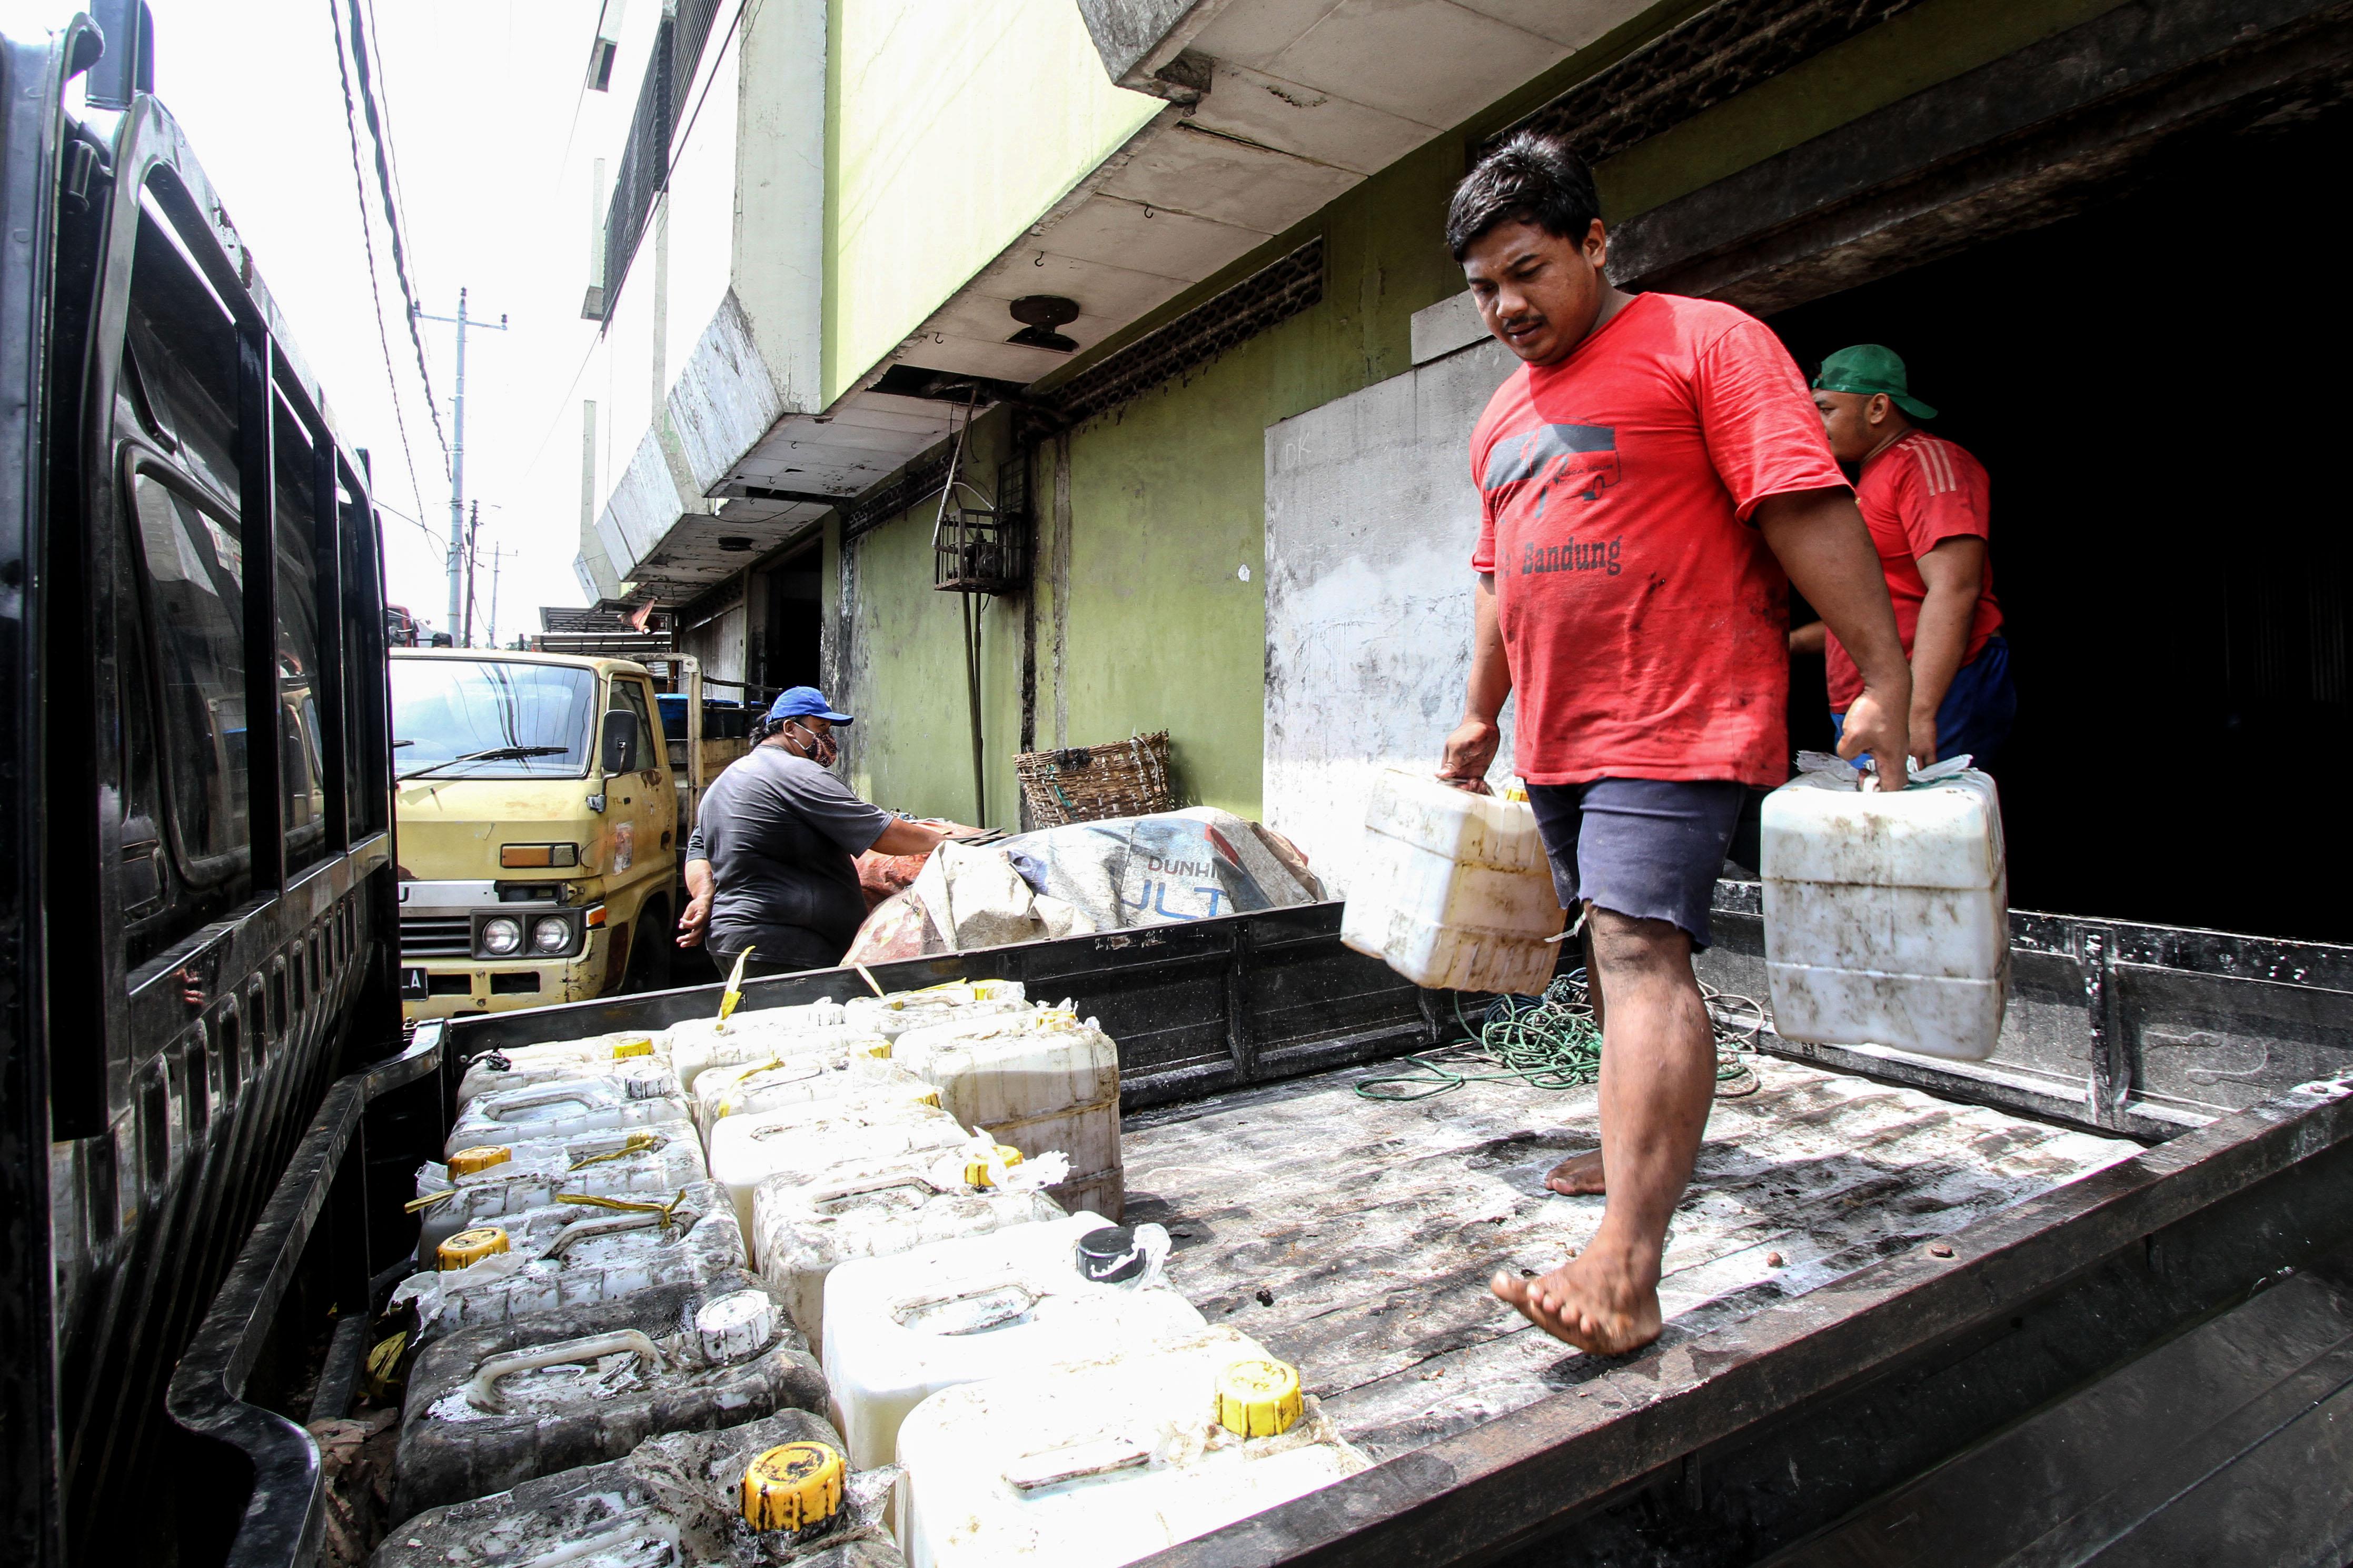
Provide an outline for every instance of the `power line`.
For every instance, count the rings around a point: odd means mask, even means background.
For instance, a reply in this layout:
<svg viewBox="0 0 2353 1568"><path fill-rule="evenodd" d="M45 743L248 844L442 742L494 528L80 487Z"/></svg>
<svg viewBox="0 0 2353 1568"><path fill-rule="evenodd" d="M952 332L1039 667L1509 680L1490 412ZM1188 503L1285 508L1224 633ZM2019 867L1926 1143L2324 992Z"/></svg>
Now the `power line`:
<svg viewBox="0 0 2353 1568"><path fill-rule="evenodd" d="M371 494L371 502L378 510L387 512L418 529L432 542L436 549L446 553L447 546L446 541L428 525L417 519L389 505L378 497Z"/></svg>
<svg viewBox="0 0 2353 1568"><path fill-rule="evenodd" d="M383 307L367 211L367 191L361 164L352 91L339 9L335 0L327 0L346 110L345 121L372 297L397 431L412 486L412 495L421 499L421 490L401 407L401 399L383 315Z"/></svg>
<svg viewBox="0 0 2353 1568"><path fill-rule="evenodd" d="M394 113L385 58L380 48L372 60L377 99L380 102L385 134L385 150L392 177L393 201L405 228L407 214L405 187L399 162L397 135L393 127ZM365 13L368 30L372 36L381 38L381 29L374 0L366 0Z"/></svg>
<svg viewBox="0 0 2353 1568"><path fill-rule="evenodd" d="M375 161L388 227L396 279L408 307L406 320L435 430L444 454L446 473L448 462L448 440L440 420L438 399L434 398L426 354L416 319L421 309L406 270L405 250L395 205L384 132L370 74L360 0L349 0L352 26L352 60L359 80L360 96L375 152Z"/></svg>

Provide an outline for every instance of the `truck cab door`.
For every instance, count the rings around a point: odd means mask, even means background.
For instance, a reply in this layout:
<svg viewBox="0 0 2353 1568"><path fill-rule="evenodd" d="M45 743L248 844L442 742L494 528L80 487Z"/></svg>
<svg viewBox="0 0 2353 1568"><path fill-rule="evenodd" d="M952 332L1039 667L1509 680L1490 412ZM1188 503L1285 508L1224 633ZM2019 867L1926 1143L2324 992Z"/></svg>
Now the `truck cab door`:
<svg viewBox="0 0 2353 1568"><path fill-rule="evenodd" d="M643 677L619 674L612 679L607 713L627 713L635 720L636 740L626 757L608 757L608 814L616 843L607 874L617 882L638 882L651 878L664 883L675 857L675 802L667 759L667 747L651 687ZM626 765L612 769L615 761Z"/></svg>

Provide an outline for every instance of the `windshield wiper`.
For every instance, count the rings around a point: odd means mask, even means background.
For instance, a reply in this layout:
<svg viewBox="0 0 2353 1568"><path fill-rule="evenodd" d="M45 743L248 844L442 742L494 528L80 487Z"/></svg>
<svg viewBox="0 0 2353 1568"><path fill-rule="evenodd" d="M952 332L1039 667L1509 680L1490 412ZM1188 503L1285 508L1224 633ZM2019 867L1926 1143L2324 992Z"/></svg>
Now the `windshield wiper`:
<svg viewBox="0 0 2353 1568"><path fill-rule="evenodd" d="M396 776L396 782L406 782L426 776L446 767L466 763L522 760L533 757L566 753L570 748L563 746L543 745L540 746L512 746L490 749L447 759Z"/></svg>

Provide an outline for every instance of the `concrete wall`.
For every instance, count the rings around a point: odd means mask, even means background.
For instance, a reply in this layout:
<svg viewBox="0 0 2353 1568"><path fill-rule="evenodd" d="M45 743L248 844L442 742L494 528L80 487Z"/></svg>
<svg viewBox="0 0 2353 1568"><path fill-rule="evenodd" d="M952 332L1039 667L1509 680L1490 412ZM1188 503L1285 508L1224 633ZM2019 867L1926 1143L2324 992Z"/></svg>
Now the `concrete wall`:
<svg viewBox="0 0 2353 1568"><path fill-rule="evenodd" d="M1264 432L1267 594L1263 779L1266 821L1302 847L1330 887L1345 890L1373 776L1385 767L1433 772L1444 739L1460 719L1469 666L1474 577L1468 564L1479 528L1479 497L1468 480L1468 437L1494 389L1517 362L1491 339L1277 425ZM1510 713L1493 779L1511 775Z"/></svg>
<svg viewBox="0 0 2353 1568"><path fill-rule="evenodd" d="M828 47L824 395L828 402L849 389L1058 200L1166 106L1159 100L1111 86L1071 0L832 0Z"/></svg>

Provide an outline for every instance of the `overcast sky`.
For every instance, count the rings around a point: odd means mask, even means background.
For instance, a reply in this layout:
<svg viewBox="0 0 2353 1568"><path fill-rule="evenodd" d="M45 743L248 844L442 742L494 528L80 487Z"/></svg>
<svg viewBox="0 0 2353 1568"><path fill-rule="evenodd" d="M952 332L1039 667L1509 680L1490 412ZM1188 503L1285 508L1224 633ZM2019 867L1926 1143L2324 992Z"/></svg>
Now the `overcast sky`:
<svg viewBox="0 0 2353 1568"><path fill-rule="evenodd" d="M586 214L556 210L554 175L575 124L600 0L368 0L380 107L387 112L410 275L427 312L454 316L460 286L470 289L470 314L507 317L511 331L469 334L466 491L482 502L482 563L477 616L489 614L491 548L510 551L499 585L499 637L536 626L535 606L583 603L571 563L576 550L578 495L526 494L522 478L547 440L578 441L572 381L580 367L579 309L586 266ZM183 125L330 401L346 441L370 449L385 534L388 595L438 627L445 620L449 486L390 264L366 126L356 120L370 227L364 231L332 27L350 0L153 0L157 94ZM422 331L444 430L450 425L455 329L427 322ZM373 233L394 375L388 379L369 285L365 233ZM394 410L394 382L406 428L406 457Z"/></svg>

